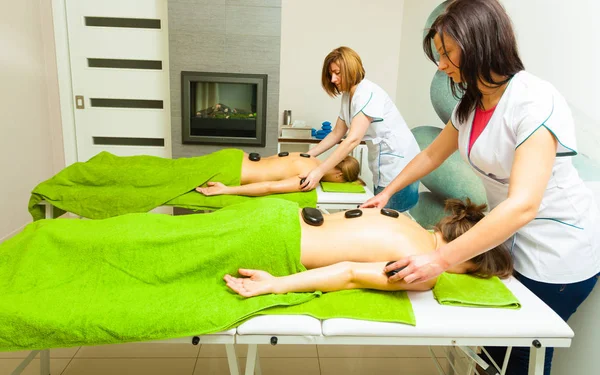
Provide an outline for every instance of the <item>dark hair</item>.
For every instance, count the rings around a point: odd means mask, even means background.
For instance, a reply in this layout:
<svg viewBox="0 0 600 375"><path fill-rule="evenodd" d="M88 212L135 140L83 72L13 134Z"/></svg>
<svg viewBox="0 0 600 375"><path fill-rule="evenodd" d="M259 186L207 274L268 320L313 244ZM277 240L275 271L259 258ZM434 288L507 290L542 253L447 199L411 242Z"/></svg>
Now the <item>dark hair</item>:
<svg viewBox="0 0 600 375"><path fill-rule="evenodd" d="M331 82L331 75L329 68L332 63L338 64L340 68L340 74L342 78L341 87L341 92L346 92L363 80L365 76L365 71L360 57L355 51L348 47L342 46L335 49L328 54L323 62L321 82L324 89L330 97L335 97L341 93L335 85Z"/></svg>
<svg viewBox="0 0 600 375"><path fill-rule="evenodd" d="M444 241L449 242L457 238L466 232L484 217L484 212L487 207L487 204L477 205L472 203L468 197L465 202L458 199L449 199L445 201L445 210L452 214L443 218L433 227L435 231L440 232ZM470 259L475 268L469 272L481 277L488 277L497 276L501 278L509 277L513 272L513 260L510 254L502 244Z"/></svg>
<svg viewBox="0 0 600 375"><path fill-rule="evenodd" d="M459 69L461 77L461 82L457 84L450 79L452 93L460 101L457 108L457 114L459 121L464 122L468 119L469 115L477 106L481 106L482 94L478 87L478 83L481 79L492 87L497 87L506 83L519 71L524 70L524 66L519 56L516 40L510 18L500 3L496 0L454 0L449 4L444 12L436 18L423 41L423 48L428 58L437 64L432 41L436 33L440 36L445 54L444 34L455 40L461 51L461 59ZM492 72L506 78L496 82L492 76Z"/></svg>

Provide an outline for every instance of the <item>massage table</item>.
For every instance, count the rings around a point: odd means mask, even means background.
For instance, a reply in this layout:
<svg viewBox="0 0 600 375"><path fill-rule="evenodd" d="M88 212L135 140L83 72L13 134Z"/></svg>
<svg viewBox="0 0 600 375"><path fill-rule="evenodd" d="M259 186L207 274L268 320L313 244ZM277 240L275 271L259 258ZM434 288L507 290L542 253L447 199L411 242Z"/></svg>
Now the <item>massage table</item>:
<svg viewBox="0 0 600 375"><path fill-rule="evenodd" d="M301 315L267 315L254 317L234 329L214 334L151 342L158 343L225 344L231 375L240 375L240 369L233 344L248 345L245 375L261 374L257 344L282 345L292 344L327 345L380 345L445 347L450 369L447 373L432 353L432 357L441 374L465 374L474 372L458 372L464 357L478 360L472 347L495 346L519 346L531 348L529 375L542 375L546 347L569 347L574 334L568 325L555 313L516 279L511 278L503 282L523 304L520 310L457 307L440 305L434 298L432 292L408 292L417 321L416 326L338 318L323 320ZM49 351L45 350L41 352L41 375L49 375ZM39 351L34 351L12 374L19 374ZM489 370L480 374L496 374ZM506 367L506 363L500 363L499 367ZM472 369L472 360L468 366Z"/></svg>
<svg viewBox="0 0 600 375"><path fill-rule="evenodd" d="M358 206L374 196L372 191L366 186L364 186L366 192L362 193L355 193L327 192L323 191L320 184L316 187L317 193L317 208L327 211L332 210L341 210L354 209Z"/></svg>
<svg viewBox="0 0 600 375"><path fill-rule="evenodd" d="M240 375L240 369L234 347L235 343L249 346L245 374L261 374L258 352L258 344L283 345L289 344L332 345L379 345L444 346L451 372L446 372L435 356L431 355L440 374L473 373L473 363L478 362L486 366L476 354L476 348L486 346L531 347L529 375L542 375L546 347L569 347L574 334L570 327L554 312L516 279L511 278L503 282L521 302L522 308L518 310L494 308L471 308L440 305L435 299L432 292L408 292L417 322L416 326L339 318L322 320L303 315L269 315L253 317L234 329L207 335L178 338L153 342L162 343L221 344L225 345L231 375ZM49 350L33 351L10 375L19 375L39 352L41 360L40 374L49 375ZM52 205L46 205L46 217L52 217ZM501 368L506 368L507 362L497 365ZM467 370L462 372L458 369L466 366ZM489 369L486 374L496 374ZM467 365L463 364L466 357Z"/></svg>
<svg viewBox="0 0 600 375"><path fill-rule="evenodd" d="M324 211L335 210L345 210L357 208L357 206L365 202L374 196L373 192L366 186L364 186L365 192L363 193L326 192L322 190L321 185L318 185L316 189L317 193L317 208L318 208ZM54 207L45 201L42 201L38 204L45 207L45 218L52 218L54 213ZM170 206L163 206L159 209L170 209Z"/></svg>

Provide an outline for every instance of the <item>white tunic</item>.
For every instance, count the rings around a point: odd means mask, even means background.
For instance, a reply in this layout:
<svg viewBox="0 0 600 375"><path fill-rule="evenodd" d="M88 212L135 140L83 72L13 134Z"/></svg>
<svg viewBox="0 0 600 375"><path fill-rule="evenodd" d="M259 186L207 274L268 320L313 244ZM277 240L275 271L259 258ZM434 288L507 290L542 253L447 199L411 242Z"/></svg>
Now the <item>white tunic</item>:
<svg viewBox="0 0 600 375"><path fill-rule="evenodd" d="M360 112L373 119L363 138L367 145L368 151L369 167L373 175L373 183L375 187L386 187L400 172L420 151L419 147L415 139L394 103L383 89L367 79L363 79L356 87L351 104L349 93L343 93L340 112L339 116L349 128L354 117Z"/></svg>
<svg viewBox="0 0 600 375"><path fill-rule="evenodd" d="M536 218L521 229L505 243L515 259L515 269L528 278L547 283L570 283L585 280L600 272L600 214L592 193L584 184L573 165L570 156L576 155L575 131L572 116L565 100L552 85L522 70L512 78L489 122L467 155L473 117L473 112L465 123L460 123L456 116L456 109L452 116L451 122L459 132L459 151L483 182L491 210L507 198L510 173L516 149L538 129L544 125L558 140L557 157Z"/></svg>

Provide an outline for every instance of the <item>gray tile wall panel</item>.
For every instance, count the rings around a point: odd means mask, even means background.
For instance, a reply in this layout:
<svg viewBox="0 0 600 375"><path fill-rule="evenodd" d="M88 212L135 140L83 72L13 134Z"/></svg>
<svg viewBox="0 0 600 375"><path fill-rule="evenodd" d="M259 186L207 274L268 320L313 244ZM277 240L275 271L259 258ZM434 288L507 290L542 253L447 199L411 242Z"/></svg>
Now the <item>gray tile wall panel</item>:
<svg viewBox="0 0 600 375"><path fill-rule="evenodd" d="M238 6L227 6L226 33L229 36L235 35L258 36L270 36L279 37L281 34L281 27L280 20L281 8L256 7Z"/></svg>
<svg viewBox="0 0 600 375"><path fill-rule="evenodd" d="M259 74L268 74L266 147L238 146L247 152L258 152L264 155L274 154L277 150L278 126L281 19L281 0L169 0L169 40L172 130L171 129L173 158L202 155L227 147L220 145L183 145L181 130L181 71L221 72Z"/></svg>
<svg viewBox="0 0 600 375"><path fill-rule="evenodd" d="M274 7L281 8L281 0L227 0L226 3L228 5L248 6L265 7Z"/></svg>

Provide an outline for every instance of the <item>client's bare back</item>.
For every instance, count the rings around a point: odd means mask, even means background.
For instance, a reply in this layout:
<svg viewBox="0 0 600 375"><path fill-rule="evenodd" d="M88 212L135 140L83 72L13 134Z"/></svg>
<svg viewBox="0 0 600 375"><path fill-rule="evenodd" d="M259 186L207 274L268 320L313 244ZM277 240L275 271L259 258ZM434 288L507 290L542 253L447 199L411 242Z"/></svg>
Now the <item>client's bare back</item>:
<svg viewBox="0 0 600 375"><path fill-rule="evenodd" d="M266 181L277 181L307 173L309 172L321 163L319 160L313 157L307 157L301 156L301 153L290 153L285 156L274 155L274 156L263 157L258 161L251 161L248 154L245 152L242 164L241 185Z"/></svg>
<svg viewBox="0 0 600 375"><path fill-rule="evenodd" d="M397 218L381 215L380 209L369 208L361 209L362 216L354 218L346 218L344 212L326 215L322 226L312 226L305 223L300 217L301 229L301 261L305 267L310 268L322 267L344 261L367 262L390 261L400 259L406 256L433 250L434 246L434 239L431 233L424 229L417 223L402 214Z"/></svg>

